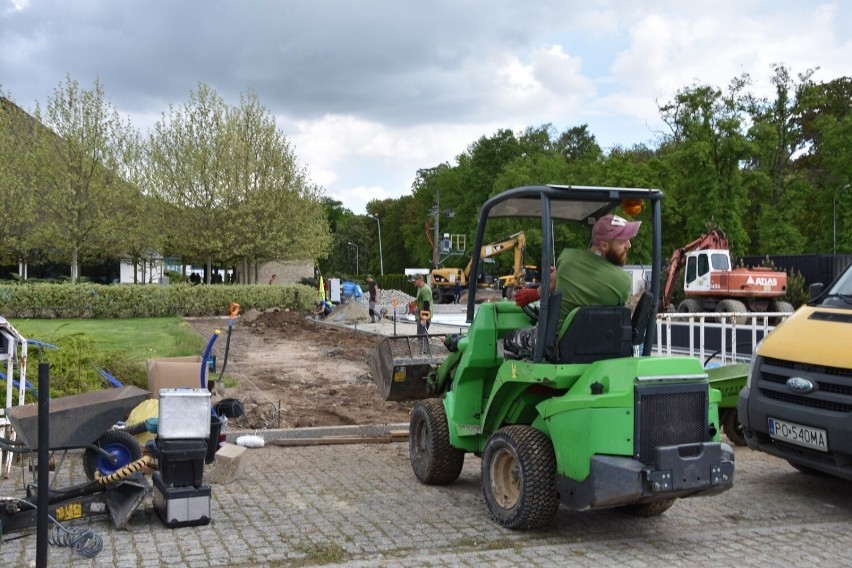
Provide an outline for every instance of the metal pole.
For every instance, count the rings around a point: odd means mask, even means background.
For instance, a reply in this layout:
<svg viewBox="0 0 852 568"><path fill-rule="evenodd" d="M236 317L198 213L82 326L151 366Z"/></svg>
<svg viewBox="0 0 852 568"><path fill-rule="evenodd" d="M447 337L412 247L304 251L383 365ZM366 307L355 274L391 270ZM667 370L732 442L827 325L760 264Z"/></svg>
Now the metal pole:
<svg viewBox="0 0 852 568"><path fill-rule="evenodd" d="M42 568L48 565L49 469L49 367L47 362L40 362L38 369L38 425L37 476L37 533L36 566ZM21 376L21 389L25 389L25 380Z"/></svg>

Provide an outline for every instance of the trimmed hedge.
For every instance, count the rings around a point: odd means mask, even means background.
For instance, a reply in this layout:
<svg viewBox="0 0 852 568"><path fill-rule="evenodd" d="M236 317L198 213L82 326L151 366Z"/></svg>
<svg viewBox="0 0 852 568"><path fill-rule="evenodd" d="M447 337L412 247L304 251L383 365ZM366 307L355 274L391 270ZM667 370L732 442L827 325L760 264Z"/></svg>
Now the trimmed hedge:
<svg viewBox="0 0 852 568"><path fill-rule="evenodd" d="M67 318L71 319L88 318L104 319L115 318L186 316L194 317L227 315L230 303L237 302L243 312L252 308L262 311L274 307L296 311L310 311L318 298L316 289L301 284L287 285L207 285L173 284L163 286L154 284L142 285L60 284L30 283L0 286L0 316L7 318Z"/></svg>

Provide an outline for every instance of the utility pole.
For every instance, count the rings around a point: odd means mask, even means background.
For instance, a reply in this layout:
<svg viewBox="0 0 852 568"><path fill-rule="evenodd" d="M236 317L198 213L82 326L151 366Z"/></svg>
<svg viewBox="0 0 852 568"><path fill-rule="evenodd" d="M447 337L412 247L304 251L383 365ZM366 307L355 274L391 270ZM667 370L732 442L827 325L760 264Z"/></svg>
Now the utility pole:
<svg viewBox="0 0 852 568"><path fill-rule="evenodd" d="M434 217L435 222L434 223L433 252L433 268L438 268L439 248L439 219L440 215L439 200L439 189L436 188L435 194Z"/></svg>

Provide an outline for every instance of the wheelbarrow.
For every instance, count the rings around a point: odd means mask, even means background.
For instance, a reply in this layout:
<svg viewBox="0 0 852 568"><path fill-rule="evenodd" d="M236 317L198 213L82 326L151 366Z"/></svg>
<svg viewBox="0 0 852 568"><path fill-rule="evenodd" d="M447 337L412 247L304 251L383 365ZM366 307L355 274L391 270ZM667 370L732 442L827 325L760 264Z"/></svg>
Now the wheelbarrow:
<svg viewBox="0 0 852 568"><path fill-rule="evenodd" d="M90 515L110 513L117 528L124 528L132 514L151 489L141 470L146 458L142 458L142 448L132 435L113 426L128 415L133 408L149 397L149 392L134 386L122 387L52 399L49 406L49 419L48 445L50 450L86 449L83 455L84 471L91 482L63 489L50 489L49 494L50 515L59 520L69 520ZM38 404L28 404L5 409L17 436L15 440L0 438L0 448L14 453L29 454L38 450ZM12 499L0 512L0 522L7 532L32 526L35 521L35 510L31 505L36 503L35 487L27 486L27 499Z"/></svg>
<svg viewBox="0 0 852 568"><path fill-rule="evenodd" d="M87 478L92 479L99 475L109 475L142 456L142 448L133 436L122 430L112 429L115 424L126 417L132 409L151 395L148 391L132 386L114 388L52 399L49 406L49 438L48 445L50 450L85 449L83 464ZM34 453L38 448L38 407L36 403L7 408L7 414L20 442Z"/></svg>

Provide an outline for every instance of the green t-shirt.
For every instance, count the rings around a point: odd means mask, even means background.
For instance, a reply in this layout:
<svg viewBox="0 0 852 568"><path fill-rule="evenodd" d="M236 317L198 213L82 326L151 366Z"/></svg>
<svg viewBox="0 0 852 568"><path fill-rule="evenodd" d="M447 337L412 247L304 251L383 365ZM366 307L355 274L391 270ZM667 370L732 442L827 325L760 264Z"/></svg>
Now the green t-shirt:
<svg viewBox="0 0 852 568"><path fill-rule="evenodd" d="M625 305L631 291L631 278L622 268L611 263L605 258L587 250L573 249L565 249L558 258L556 272L556 288L562 295L559 323L560 330L568 315L573 309L582 306L616 306Z"/></svg>
<svg viewBox="0 0 852 568"><path fill-rule="evenodd" d="M419 313L425 309L424 307L426 302L429 302L431 307L432 298L432 294L431 289L429 285L424 283L422 287L418 290L416 298L417 307L418 311L417 317L419 317ZM430 318L431 316L431 309L430 311Z"/></svg>

